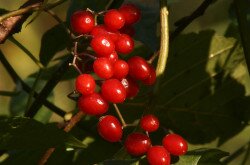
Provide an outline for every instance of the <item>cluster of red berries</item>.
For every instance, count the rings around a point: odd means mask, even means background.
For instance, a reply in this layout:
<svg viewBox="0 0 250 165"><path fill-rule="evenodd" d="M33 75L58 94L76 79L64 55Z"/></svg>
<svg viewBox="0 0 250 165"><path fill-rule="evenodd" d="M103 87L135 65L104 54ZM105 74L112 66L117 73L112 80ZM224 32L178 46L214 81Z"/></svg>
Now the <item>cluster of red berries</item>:
<svg viewBox="0 0 250 165"><path fill-rule="evenodd" d="M123 103L126 98L133 98L138 94L139 90L138 80L139 81L146 85L154 85L156 78L156 73L154 68L143 58L139 56L133 56L126 61L118 57L118 53L122 57L132 52L134 48L134 43L132 36L134 35L133 24L139 21L141 14L139 9L134 4L126 4L117 9L112 9L102 13L103 24L98 24L95 18L101 14L88 10L74 12L71 18L71 30L78 35L86 35L91 36L90 47L94 52L95 59L92 66L93 72L101 82L99 90L96 89L97 84L95 78L91 74L85 73L81 74L76 78L75 85L76 90L81 94L78 100L78 108L86 114L98 116L103 115L108 112L109 103ZM128 153L134 156L140 156L147 153L147 157L150 164L158 165L160 161L166 164L170 164L170 157L169 153L175 155L183 155L187 150L187 145L184 139L175 134L170 134L163 138L163 147L159 146L152 146L149 138L146 134L138 133L132 133L125 139L125 147ZM98 127L98 133L106 140L110 142L116 142L121 141L123 133L123 127L119 120L114 116L110 115L106 115L99 118ZM159 126L159 121L154 115L146 115L141 119L140 124L141 128L147 132L152 132L157 130Z"/></svg>

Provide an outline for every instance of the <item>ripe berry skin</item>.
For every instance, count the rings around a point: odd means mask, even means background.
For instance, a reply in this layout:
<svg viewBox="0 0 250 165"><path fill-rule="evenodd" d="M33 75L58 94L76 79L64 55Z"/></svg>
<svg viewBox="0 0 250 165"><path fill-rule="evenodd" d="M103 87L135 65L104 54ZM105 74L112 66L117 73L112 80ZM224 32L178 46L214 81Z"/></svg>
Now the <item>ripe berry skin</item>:
<svg viewBox="0 0 250 165"><path fill-rule="evenodd" d="M119 142L122 137L122 133L123 133L121 124L120 123L117 118L111 115L108 115L101 117L99 120L97 128L98 128L98 133L106 140L110 142Z"/></svg>
<svg viewBox="0 0 250 165"><path fill-rule="evenodd" d="M114 73L113 77L118 79L122 79L126 77L129 71L129 67L126 61L122 60L118 60L114 63L113 67Z"/></svg>
<svg viewBox="0 0 250 165"><path fill-rule="evenodd" d="M125 141L125 148L129 154L133 155L134 156L140 156L146 153L151 145L151 141L150 141L149 137L144 134L140 133L133 133L129 135L128 135Z"/></svg>
<svg viewBox="0 0 250 165"><path fill-rule="evenodd" d="M124 87L119 80L115 79L109 79L105 81L104 82L101 87L101 92L103 97L108 101L114 103L123 103L126 98L126 91Z"/></svg>
<svg viewBox="0 0 250 165"><path fill-rule="evenodd" d="M115 30L112 30L103 25L98 25L94 27L90 33L90 35L92 35L94 37L101 35L105 35L109 36L110 39L114 42L116 42L120 34L119 31Z"/></svg>
<svg viewBox="0 0 250 165"><path fill-rule="evenodd" d="M145 80L150 74L150 67L148 63L143 58L138 56L133 56L135 57L130 58L127 62L129 66L129 74L131 77L136 79L137 80Z"/></svg>
<svg viewBox="0 0 250 165"><path fill-rule="evenodd" d="M162 141L163 146L168 150L170 154L177 156L183 155L187 152L188 148L187 142L179 135L175 134L169 134L165 136Z"/></svg>
<svg viewBox="0 0 250 165"><path fill-rule="evenodd" d="M76 79L75 84L76 90L82 94L83 95L89 95L93 93L94 93L96 85L94 78L89 74L83 74L79 75Z"/></svg>
<svg viewBox="0 0 250 165"><path fill-rule="evenodd" d="M146 115L141 118L140 123L140 127L144 130L149 132L153 132L157 130L159 127L159 121L157 117L153 115L149 115L151 114L147 115Z"/></svg>
<svg viewBox="0 0 250 165"><path fill-rule="evenodd" d="M139 90L139 86L135 80L129 77L122 79L121 83L122 83L126 90L126 97L128 98L132 98L136 96L138 94Z"/></svg>
<svg viewBox="0 0 250 165"><path fill-rule="evenodd" d="M117 30L122 28L124 26L125 22L125 20L123 16L119 11L115 9L110 9L112 10L107 11L105 15L104 16L104 22L107 27L113 30Z"/></svg>
<svg viewBox="0 0 250 165"><path fill-rule="evenodd" d="M166 149L162 146L153 146L149 148L147 154L147 159L149 164L152 165L170 165L171 159L170 155Z"/></svg>
<svg viewBox="0 0 250 165"><path fill-rule="evenodd" d="M95 24L94 18L92 13L88 11L78 11L74 13L73 14L71 17L70 21L72 30L77 33L80 34L85 34L90 32L93 28Z"/></svg>
<svg viewBox="0 0 250 165"><path fill-rule="evenodd" d="M91 41L90 44L93 50L99 55L103 56L107 56L113 52L115 50L115 46L112 40L106 35L97 35L99 36L95 36Z"/></svg>
<svg viewBox="0 0 250 165"><path fill-rule="evenodd" d="M101 115L107 112L109 106L107 102L103 99L101 95L97 93L95 93L85 96L81 96L78 101L78 106L79 110L87 114L92 115Z"/></svg>
<svg viewBox="0 0 250 165"><path fill-rule="evenodd" d="M134 42L133 40L129 35L125 34L121 34L118 38L116 42L115 43L115 49L118 53L127 54L131 53L133 51L134 47Z"/></svg>
<svg viewBox="0 0 250 165"><path fill-rule="evenodd" d="M146 79L142 81L143 84L148 85L153 85L155 83L156 79L156 73L155 69L151 66L150 67L150 71L149 75Z"/></svg>
<svg viewBox="0 0 250 165"><path fill-rule="evenodd" d="M125 24L127 25L131 25L137 22L141 18L141 14L140 9L138 9L135 5L131 4L124 4L126 5L122 5L119 9L119 10L122 14L125 20Z"/></svg>
<svg viewBox="0 0 250 165"><path fill-rule="evenodd" d="M99 58L94 61L93 65L93 69L96 74L97 75L101 78L106 79L108 79L112 77L114 72L113 70L113 66L111 61L107 58L104 57L100 58Z"/></svg>
<svg viewBox="0 0 250 165"><path fill-rule="evenodd" d="M108 56L107 57L111 62L113 65L118 59L118 53L117 55L116 51L115 51Z"/></svg>

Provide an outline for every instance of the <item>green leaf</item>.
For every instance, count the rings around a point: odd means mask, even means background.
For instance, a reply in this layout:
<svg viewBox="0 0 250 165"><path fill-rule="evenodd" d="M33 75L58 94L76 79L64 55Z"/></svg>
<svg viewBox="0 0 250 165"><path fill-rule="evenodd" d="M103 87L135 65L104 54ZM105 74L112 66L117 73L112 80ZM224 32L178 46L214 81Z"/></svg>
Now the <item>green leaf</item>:
<svg viewBox="0 0 250 165"><path fill-rule="evenodd" d="M58 52L66 48L67 45L69 41L69 36L65 29L64 29L63 25L59 24L46 31L42 38L41 42L41 46L39 54L39 56L41 63L45 66L47 66L50 61L55 55Z"/></svg>
<svg viewBox="0 0 250 165"><path fill-rule="evenodd" d="M11 98L9 112L10 110L11 115L16 116L18 116L23 115L27 108L27 103L29 95L24 91L23 90L19 92L19 94ZM44 107L42 107L37 114L36 113L35 119L41 122L46 123L48 122L52 114L52 113L48 108ZM24 80L30 87L34 83L35 79L35 77L30 77ZM46 82L41 80L40 80L38 84L36 89L42 89ZM54 97L52 92L48 98L48 100L53 101ZM19 85L17 85L16 89L18 92ZM40 92L40 90L36 91L39 92Z"/></svg>
<svg viewBox="0 0 250 165"><path fill-rule="evenodd" d="M185 155L179 157L179 161L174 165L221 165L224 164L220 162L220 159L224 157L229 155L229 153L216 149L199 149L191 151L190 151Z"/></svg>
<svg viewBox="0 0 250 165"><path fill-rule="evenodd" d="M193 33L182 35L175 40L170 49L170 56L165 77L161 86L161 95L157 97L156 110L164 126L169 127L186 138L193 143L201 143L210 142L219 136L219 144L221 144L231 137L240 132L246 125L246 121L242 119L247 109L239 109L231 106L235 101L245 97L245 88L248 88L249 81L241 46L237 40L216 35L211 31L205 31L198 34Z"/></svg>
<svg viewBox="0 0 250 165"><path fill-rule="evenodd" d="M9 117L11 118L4 117L0 117L0 149L2 150L27 149L25 150L38 149L44 149L61 145L64 145L68 147L81 148L87 147L78 140L72 136L62 130L58 129L54 124L47 124L45 125L33 119L22 117Z"/></svg>

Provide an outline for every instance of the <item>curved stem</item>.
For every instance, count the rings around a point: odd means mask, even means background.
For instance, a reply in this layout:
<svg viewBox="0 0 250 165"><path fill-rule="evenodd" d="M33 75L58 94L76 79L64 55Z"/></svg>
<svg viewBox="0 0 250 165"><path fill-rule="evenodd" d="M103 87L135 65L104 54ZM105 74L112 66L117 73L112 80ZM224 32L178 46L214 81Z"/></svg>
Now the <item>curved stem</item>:
<svg viewBox="0 0 250 165"><path fill-rule="evenodd" d="M121 122L123 127L126 127L127 125L121 113L120 112L120 111L117 105L115 104L113 104L113 105L118 116Z"/></svg>
<svg viewBox="0 0 250 165"><path fill-rule="evenodd" d="M154 93L155 95L159 90L159 86L161 79L164 74L168 57L169 47L169 33L168 18L168 14L167 1L165 0L160 0L160 13L161 35L160 45L159 56L157 65L156 70L157 81L155 86Z"/></svg>

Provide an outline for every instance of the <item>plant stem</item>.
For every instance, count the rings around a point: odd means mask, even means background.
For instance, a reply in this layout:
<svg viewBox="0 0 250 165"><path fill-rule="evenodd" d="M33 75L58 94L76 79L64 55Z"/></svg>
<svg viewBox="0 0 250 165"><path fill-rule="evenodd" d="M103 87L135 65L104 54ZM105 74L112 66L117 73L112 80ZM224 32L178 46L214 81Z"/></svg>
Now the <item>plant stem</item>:
<svg viewBox="0 0 250 165"><path fill-rule="evenodd" d="M167 1L165 0L160 0L160 13L161 35L160 45L159 56L157 65L156 70L157 81L154 90L154 94L156 94L159 90L160 82L162 77L163 77L165 70L168 57L169 47L169 33L168 18L168 14Z"/></svg>
<svg viewBox="0 0 250 165"><path fill-rule="evenodd" d="M72 117L70 121L66 126L64 129L65 132L69 132L81 119L84 115L84 113L80 111L76 114L76 115ZM55 148L49 148L42 157L39 162L38 165L44 165L48 160L52 154L55 150Z"/></svg>
<svg viewBox="0 0 250 165"><path fill-rule="evenodd" d="M43 66L40 62L40 61L36 59L34 55L25 47L18 41L13 37L11 37L13 36L9 37L9 40L22 50L23 52L27 54L30 58L38 67L42 69L43 67Z"/></svg>
<svg viewBox="0 0 250 165"><path fill-rule="evenodd" d="M127 126L127 125L121 113L120 112L120 111L117 105L115 104L113 104L113 105L118 116L122 124L123 128Z"/></svg>
<svg viewBox="0 0 250 165"><path fill-rule="evenodd" d="M197 18L203 15L208 7L215 1L213 0L204 0L202 4L190 15L182 18L175 23L175 24L177 27L173 33L171 33L170 37L170 41L171 41L179 35L185 28Z"/></svg>
<svg viewBox="0 0 250 165"><path fill-rule="evenodd" d="M29 93L31 92L31 88L19 77L13 68L8 62L1 51L0 52L0 60L5 68L6 68L7 72L8 72L12 79L15 83L16 84L21 83L22 88L25 92ZM66 113L63 110L53 104L47 100L45 100L41 102L42 104L63 118ZM38 93L34 92L34 95L33 95L36 100L38 97Z"/></svg>
<svg viewBox="0 0 250 165"><path fill-rule="evenodd" d="M24 14L25 13L27 13L34 10L38 10L41 4L42 3L37 3L32 5L31 5L24 8L20 8L20 9L9 12L5 14L0 17L0 22L1 22L6 19L12 17Z"/></svg>
<svg viewBox="0 0 250 165"><path fill-rule="evenodd" d="M241 165L246 165L248 159L250 154L250 141L247 146L247 150L243 159Z"/></svg>

